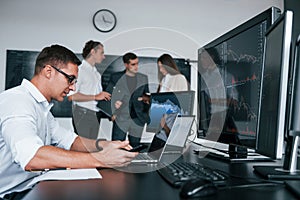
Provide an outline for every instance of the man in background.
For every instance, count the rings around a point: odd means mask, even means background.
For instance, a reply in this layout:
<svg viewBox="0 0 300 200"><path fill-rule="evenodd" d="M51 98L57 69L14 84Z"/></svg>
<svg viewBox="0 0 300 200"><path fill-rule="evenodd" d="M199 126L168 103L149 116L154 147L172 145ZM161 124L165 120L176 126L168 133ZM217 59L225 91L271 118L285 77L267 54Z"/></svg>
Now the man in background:
<svg viewBox="0 0 300 200"><path fill-rule="evenodd" d="M145 75L138 72L138 67L139 61L137 56L133 53L129 52L123 56L123 62L125 67L124 71L114 73L111 75L109 83L106 89L112 96L112 101L111 99L113 114L112 118L113 123L112 136L112 140L125 140L128 132L128 138L132 147L139 145L145 124L150 122L149 112L150 106L150 96L148 84L148 77Z"/></svg>
<svg viewBox="0 0 300 200"><path fill-rule="evenodd" d="M83 59L82 63L79 67L78 80L76 84L76 92L68 97L68 99L73 101L73 109L72 122L75 132L79 135L88 138L93 139L97 139L99 130L101 116L101 112L97 106L97 101L102 100L110 100L110 94L102 90L101 75L97 70L95 64L99 64L105 59L104 52L104 47L100 42L91 40L85 43L82 53Z"/></svg>

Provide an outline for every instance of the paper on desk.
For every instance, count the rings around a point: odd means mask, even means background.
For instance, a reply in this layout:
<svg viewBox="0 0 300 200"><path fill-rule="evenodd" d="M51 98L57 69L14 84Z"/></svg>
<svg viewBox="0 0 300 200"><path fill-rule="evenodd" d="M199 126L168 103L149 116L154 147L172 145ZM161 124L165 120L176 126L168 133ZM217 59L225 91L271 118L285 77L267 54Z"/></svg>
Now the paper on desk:
<svg viewBox="0 0 300 200"><path fill-rule="evenodd" d="M101 179L102 177L98 170L94 168L91 168L87 169L76 169L56 170L50 170L32 179L33 180L29 182L27 186L30 187L37 183L41 181L48 180L76 180L95 179Z"/></svg>

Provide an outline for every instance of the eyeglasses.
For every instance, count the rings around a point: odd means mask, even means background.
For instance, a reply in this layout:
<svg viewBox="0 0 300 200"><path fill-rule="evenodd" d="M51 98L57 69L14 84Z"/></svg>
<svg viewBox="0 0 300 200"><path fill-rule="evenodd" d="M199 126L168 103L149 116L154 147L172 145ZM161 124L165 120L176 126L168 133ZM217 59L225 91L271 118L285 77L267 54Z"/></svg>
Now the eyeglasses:
<svg viewBox="0 0 300 200"><path fill-rule="evenodd" d="M74 75L69 75L64 72L58 68L54 66L50 65L52 67L57 71L62 74L68 79L68 83L71 85L77 82L76 76Z"/></svg>

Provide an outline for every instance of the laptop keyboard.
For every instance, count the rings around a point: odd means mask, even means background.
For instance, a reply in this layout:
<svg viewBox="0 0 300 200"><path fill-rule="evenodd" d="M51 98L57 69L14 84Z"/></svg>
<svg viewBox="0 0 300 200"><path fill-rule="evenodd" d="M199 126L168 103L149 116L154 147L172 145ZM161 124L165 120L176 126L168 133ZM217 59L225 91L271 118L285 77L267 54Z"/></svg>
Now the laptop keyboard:
<svg viewBox="0 0 300 200"><path fill-rule="evenodd" d="M146 153L140 153L133 159L136 160L153 160L153 158Z"/></svg>
<svg viewBox="0 0 300 200"><path fill-rule="evenodd" d="M184 162L177 162L179 163L174 163L166 165L165 166L164 168L159 168L158 172L162 177L165 180L174 187L178 187L180 186L185 182L192 179L200 179L198 178L207 179L213 181L214 184L219 185L225 185L227 180L228 176L221 172L215 169L210 168L196 163Z"/></svg>

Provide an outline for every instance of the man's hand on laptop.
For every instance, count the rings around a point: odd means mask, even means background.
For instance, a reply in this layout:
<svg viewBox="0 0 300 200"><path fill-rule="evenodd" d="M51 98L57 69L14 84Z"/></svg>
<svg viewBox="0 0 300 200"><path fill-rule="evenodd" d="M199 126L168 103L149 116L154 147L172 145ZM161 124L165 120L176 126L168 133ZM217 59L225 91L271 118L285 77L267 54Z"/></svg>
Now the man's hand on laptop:
<svg viewBox="0 0 300 200"><path fill-rule="evenodd" d="M131 160L138 155L138 152L129 152L129 150L133 148L129 145L129 141L110 141L112 142L105 141L101 141L100 145L103 149L103 150L93 154L96 158L98 160L102 163L103 167L121 167L126 166L131 163ZM124 151L125 148L128 151Z"/></svg>
<svg viewBox="0 0 300 200"><path fill-rule="evenodd" d="M132 146L130 145L128 140L124 141L108 141L104 140L99 142L99 146L100 146L104 149L108 148L112 148L116 146L123 145L122 149L124 149L128 151L132 149Z"/></svg>

